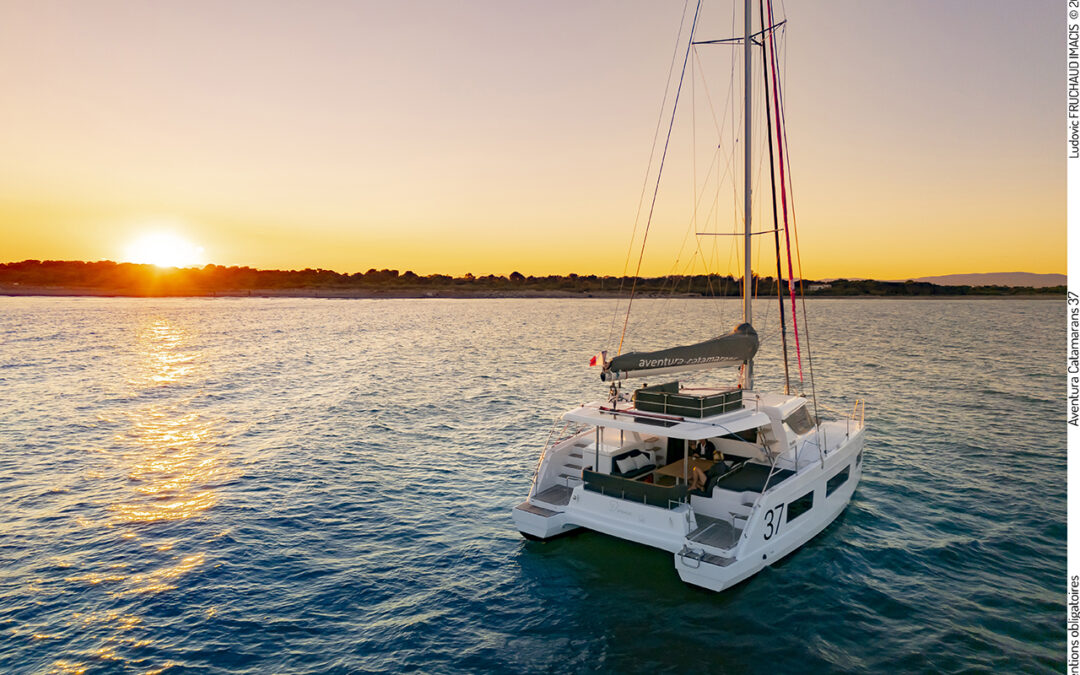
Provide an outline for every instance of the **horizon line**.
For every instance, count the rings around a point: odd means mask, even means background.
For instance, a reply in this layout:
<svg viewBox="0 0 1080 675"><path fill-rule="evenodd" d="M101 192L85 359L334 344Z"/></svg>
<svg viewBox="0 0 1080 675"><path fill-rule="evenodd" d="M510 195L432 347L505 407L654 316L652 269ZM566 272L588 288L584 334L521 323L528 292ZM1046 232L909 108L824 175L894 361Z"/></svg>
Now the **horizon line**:
<svg viewBox="0 0 1080 675"><path fill-rule="evenodd" d="M382 268L370 267L366 271L344 272L322 267L284 268L259 268L248 265L211 263L179 267L108 259L84 260L37 258L28 258L22 260L3 262L0 265L5 266L29 263L62 263L131 265L155 268L162 270L203 270L208 268L243 269L265 272L297 273L306 271L327 272L342 276L361 276L371 273L396 273L401 276L412 274L419 278L436 277L447 277L453 279L500 277L510 278L517 273L526 278L559 277L594 277L598 279L634 279L635 275L622 275L572 272L564 273L525 274L516 270L500 273L491 272L475 274L470 271L458 276L440 272L418 273L408 269L403 271L387 267ZM842 280L857 281L876 281L894 283L932 278L974 276L1008 275L1059 276L1068 277L1067 272L994 271L990 272L954 272L886 279L863 276L831 276L814 279L807 277L793 277L791 281L808 281L829 282ZM741 280L742 275L713 273L696 274L670 274L654 276L635 276L641 279L656 279L680 277L728 277ZM752 274L754 278L769 279L774 275Z"/></svg>

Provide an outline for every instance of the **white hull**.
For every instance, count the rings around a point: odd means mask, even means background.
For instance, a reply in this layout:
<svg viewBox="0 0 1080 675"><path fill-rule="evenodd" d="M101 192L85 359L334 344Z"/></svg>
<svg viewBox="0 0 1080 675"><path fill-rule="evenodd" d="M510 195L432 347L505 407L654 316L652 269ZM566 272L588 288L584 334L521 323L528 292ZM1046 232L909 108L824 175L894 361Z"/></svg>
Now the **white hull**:
<svg viewBox="0 0 1080 675"><path fill-rule="evenodd" d="M820 466L789 479L789 484L780 484L774 492L767 492L757 506L743 534L733 562L725 567L694 559L704 549L688 544L689 554L676 555L675 562L681 580L719 592L746 579L795 551L821 532L845 510L861 478L862 462L856 462L863 448L863 434L861 429L845 445L834 452L826 459L824 471ZM767 539L768 527L766 521L769 511L777 513L780 507L810 491L814 490L814 507L790 523L784 523L780 530ZM849 479L826 497L827 479L846 465L852 468ZM773 518L777 522L783 522L785 518Z"/></svg>
<svg viewBox="0 0 1080 675"><path fill-rule="evenodd" d="M586 431L554 445L543 457L531 497L512 511L517 528L530 538L545 539L580 528L584 528L671 552L680 578L687 583L717 591L731 587L791 553L825 529L846 508L861 478L864 429L860 420L826 422L791 445L787 456L774 465L791 467L754 491L735 491L718 484L709 497L695 495L666 507L602 493L573 475L575 466L605 465L602 454L586 442L592 432ZM762 472L769 470L757 460L752 460ZM817 441L821 441L824 452L818 452Z"/></svg>
<svg viewBox="0 0 1080 675"><path fill-rule="evenodd" d="M544 448L528 499L512 511L517 528L528 537L547 538L582 527L672 552L679 576L688 583L718 591L737 584L799 548L827 527L847 506L861 477L864 425L858 401L849 420L821 423L801 396L763 394L753 390L754 356L760 343L752 324L752 189L753 16L750 0L744 6L743 64L744 130L739 142L744 147L742 324L726 337L666 349L623 353L621 337L617 356L610 361L601 352L602 380L617 382L629 376L648 378L724 365L740 365L738 386L726 389L681 385L678 381L643 386L627 396L614 384L607 401L585 405L564 414L562 420L585 428ZM769 128L775 119L779 172L773 173L773 145L770 139L770 177L773 181L774 231L788 240L788 278L793 278L787 205L783 113L777 62L772 7L767 20L762 9L758 44L769 49L764 76ZM683 76L694 45L730 41L693 41L701 3L697 5L683 62ZM784 223L778 221L775 199L778 175ZM782 278L780 239L776 234L777 279ZM655 202L668 141L656 173ZM795 299L792 292L792 319L798 346ZM683 80L680 75L668 138Z"/></svg>

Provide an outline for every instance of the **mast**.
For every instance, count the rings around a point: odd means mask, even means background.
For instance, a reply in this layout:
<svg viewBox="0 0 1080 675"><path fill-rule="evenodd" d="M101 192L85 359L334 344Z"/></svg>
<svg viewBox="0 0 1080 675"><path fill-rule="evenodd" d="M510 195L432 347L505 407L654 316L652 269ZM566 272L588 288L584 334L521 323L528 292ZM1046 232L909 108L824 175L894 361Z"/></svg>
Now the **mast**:
<svg viewBox="0 0 1080 675"><path fill-rule="evenodd" d="M744 13L745 22L744 45L744 97L745 101L744 118L745 125L744 134L744 151L745 157L744 180L744 264L743 287L743 323L751 324L751 167L751 92L752 53L751 48L752 17L750 0L745 0ZM753 388L753 361L751 357L746 363L743 381L743 389Z"/></svg>

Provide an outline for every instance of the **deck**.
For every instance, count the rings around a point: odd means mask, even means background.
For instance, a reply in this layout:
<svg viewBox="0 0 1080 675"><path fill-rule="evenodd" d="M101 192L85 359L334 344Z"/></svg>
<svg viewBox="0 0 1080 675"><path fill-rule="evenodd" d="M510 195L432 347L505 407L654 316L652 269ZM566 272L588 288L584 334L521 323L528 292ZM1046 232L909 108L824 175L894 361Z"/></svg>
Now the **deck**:
<svg viewBox="0 0 1080 675"><path fill-rule="evenodd" d="M561 485L556 485L539 493L532 498L533 501L540 501L551 505L564 506L569 503L572 492L572 488Z"/></svg>
<svg viewBox="0 0 1080 675"><path fill-rule="evenodd" d="M699 527L687 536L688 541L721 549L731 549L738 541L743 529L737 529L733 527L730 521L697 514L694 515Z"/></svg>
<svg viewBox="0 0 1080 675"><path fill-rule="evenodd" d="M548 518L559 514L559 512L543 508L528 502L524 502L515 507L516 509L546 518Z"/></svg>
<svg viewBox="0 0 1080 675"><path fill-rule="evenodd" d="M770 487L778 484L791 476L795 475L795 472L787 469L777 469L770 481L769 478L770 467L762 464L747 463L740 468L723 477L716 483L716 487L737 492L749 491L760 492L765 488L767 479Z"/></svg>

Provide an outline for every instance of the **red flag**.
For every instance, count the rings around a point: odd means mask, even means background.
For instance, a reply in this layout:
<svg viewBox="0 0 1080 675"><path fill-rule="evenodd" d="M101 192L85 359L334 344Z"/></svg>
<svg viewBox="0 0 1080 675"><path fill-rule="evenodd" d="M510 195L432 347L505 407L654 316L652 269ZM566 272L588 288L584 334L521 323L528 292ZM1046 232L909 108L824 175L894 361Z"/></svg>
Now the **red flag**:
<svg viewBox="0 0 1080 675"><path fill-rule="evenodd" d="M598 363L606 368L606 350L595 355L591 358L589 363L590 367L596 366Z"/></svg>

